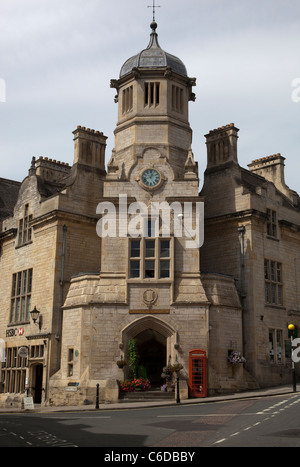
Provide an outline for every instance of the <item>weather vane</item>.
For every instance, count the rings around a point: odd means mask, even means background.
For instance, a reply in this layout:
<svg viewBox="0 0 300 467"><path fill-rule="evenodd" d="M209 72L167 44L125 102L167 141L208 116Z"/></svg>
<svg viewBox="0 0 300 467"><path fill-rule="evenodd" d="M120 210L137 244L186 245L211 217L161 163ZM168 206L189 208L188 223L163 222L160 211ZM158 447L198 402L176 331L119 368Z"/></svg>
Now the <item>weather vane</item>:
<svg viewBox="0 0 300 467"><path fill-rule="evenodd" d="M155 23L156 18L155 20L155 9L157 8L161 8L161 6L159 6L155 5L155 0L153 0L153 5L147 7L149 8L153 8L153 20Z"/></svg>

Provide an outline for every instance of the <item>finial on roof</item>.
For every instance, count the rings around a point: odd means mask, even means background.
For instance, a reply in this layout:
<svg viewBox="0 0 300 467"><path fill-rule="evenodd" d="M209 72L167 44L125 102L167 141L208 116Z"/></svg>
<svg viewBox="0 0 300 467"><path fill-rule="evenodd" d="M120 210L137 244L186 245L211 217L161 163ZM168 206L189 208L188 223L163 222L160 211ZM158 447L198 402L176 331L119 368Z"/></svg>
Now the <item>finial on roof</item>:
<svg viewBox="0 0 300 467"><path fill-rule="evenodd" d="M154 23L155 23L156 20L155 15L155 9L157 8L161 8L161 6L159 6L155 5L155 0L153 0L153 4L152 6L148 6L148 8L153 8L153 22L152 24L151 25L152 28L152 25ZM155 30L157 28L157 24L156 26Z"/></svg>
<svg viewBox="0 0 300 467"><path fill-rule="evenodd" d="M158 25L154 20L150 25L151 28L153 33L156 33L156 28L157 30Z"/></svg>

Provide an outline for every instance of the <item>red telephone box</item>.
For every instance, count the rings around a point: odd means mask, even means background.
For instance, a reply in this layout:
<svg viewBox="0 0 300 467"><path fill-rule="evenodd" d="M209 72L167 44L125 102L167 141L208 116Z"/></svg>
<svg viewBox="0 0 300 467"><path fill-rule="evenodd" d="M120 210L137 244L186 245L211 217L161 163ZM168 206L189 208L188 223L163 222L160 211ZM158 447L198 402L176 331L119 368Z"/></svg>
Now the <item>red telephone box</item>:
<svg viewBox="0 0 300 467"><path fill-rule="evenodd" d="M206 352L199 349L189 351L189 393L190 397L207 397L207 363Z"/></svg>

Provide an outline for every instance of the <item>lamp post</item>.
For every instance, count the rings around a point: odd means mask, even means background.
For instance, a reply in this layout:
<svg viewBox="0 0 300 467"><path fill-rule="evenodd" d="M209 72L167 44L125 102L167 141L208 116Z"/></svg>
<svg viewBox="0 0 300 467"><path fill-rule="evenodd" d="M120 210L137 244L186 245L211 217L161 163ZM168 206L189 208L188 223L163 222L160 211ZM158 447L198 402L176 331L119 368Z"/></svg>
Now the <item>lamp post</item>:
<svg viewBox="0 0 300 467"><path fill-rule="evenodd" d="M96 386L96 404L95 409L98 410L99 410L100 407L99 402L99 389L100 385L98 383Z"/></svg>
<svg viewBox="0 0 300 467"><path fill-rule="evenodd" d="M41 325L42 325L40 312L41 311L37 310L36 305L33 310L30 313L32 319L34 323L34 324L38 324L40 331L41 329Z"/></svg>
<svg viewBox="0 0 300 467"><path fill-rule="evenodd" d="M179 374L177 371L176 380L177 378L176 384L177 382L177 388L176 403L179 404L181 403L180 396L179 378Z"/></svg>
<svg viewBox="0 0 300 467"><path fill-rule="evenodd" d="M293 333L295 329L295 325L294 324L290 324L288 327L289 330L291 334L290 333L291 343L291 348L292 366L292 376L293 392L295 392L297 391L296 384L296 376L295 367L295 363L293 359L293 350L292 352L293 346Z"/></svg>

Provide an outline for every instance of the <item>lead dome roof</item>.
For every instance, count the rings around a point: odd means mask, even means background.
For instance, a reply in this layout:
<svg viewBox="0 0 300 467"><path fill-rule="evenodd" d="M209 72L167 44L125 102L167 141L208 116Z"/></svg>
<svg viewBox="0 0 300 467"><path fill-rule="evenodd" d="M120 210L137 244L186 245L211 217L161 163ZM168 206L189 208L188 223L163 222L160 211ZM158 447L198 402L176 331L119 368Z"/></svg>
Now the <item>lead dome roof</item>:
<svg viewBox="0 0 300 467"><path fill-rule="evenodd" d="M170 67L173 71L187 77L187 71L185 66L182 61L178 58L164 51L160 46L158 42L158 35L156 32L157 27L157 23L153 21L150 26L152 30L150 37L150 41L148 47L140 52L140 53L128 59L124 64L121 69L120 74L120 78L121 78L129 73L135 68L149 68Z"/></svg>

